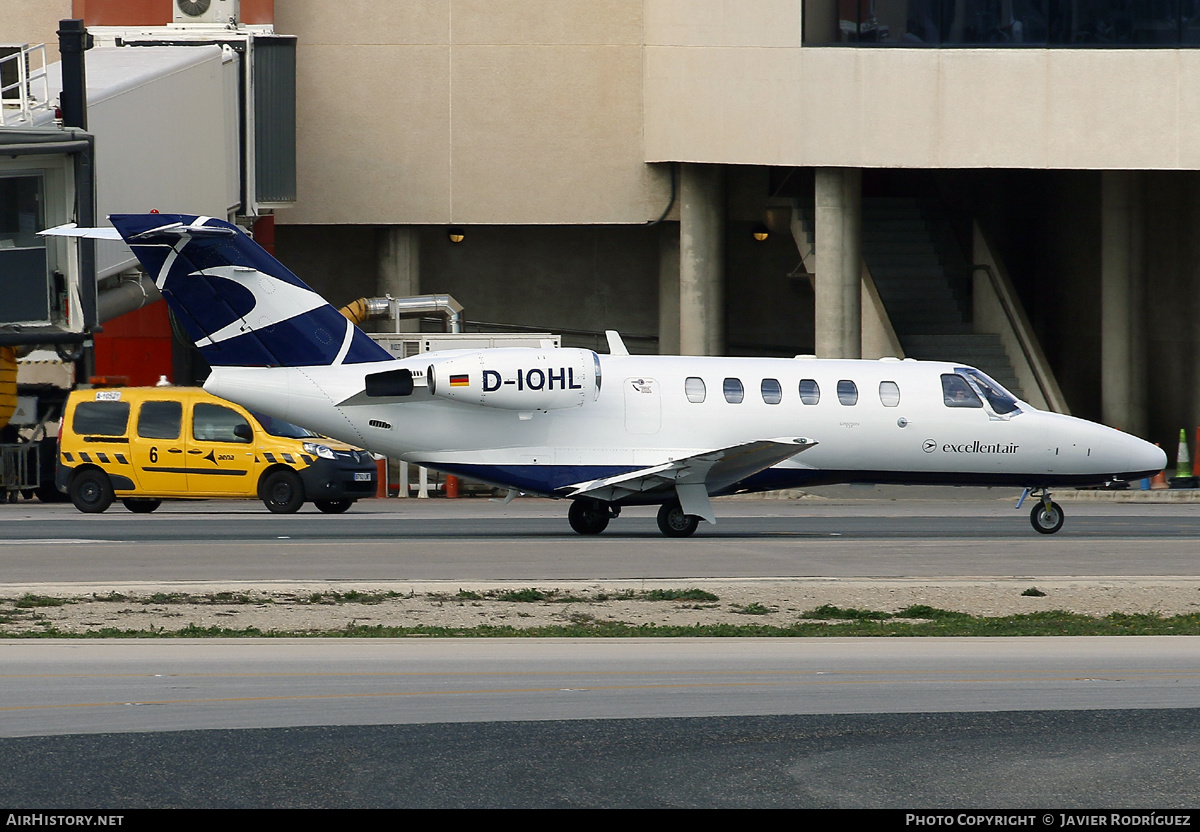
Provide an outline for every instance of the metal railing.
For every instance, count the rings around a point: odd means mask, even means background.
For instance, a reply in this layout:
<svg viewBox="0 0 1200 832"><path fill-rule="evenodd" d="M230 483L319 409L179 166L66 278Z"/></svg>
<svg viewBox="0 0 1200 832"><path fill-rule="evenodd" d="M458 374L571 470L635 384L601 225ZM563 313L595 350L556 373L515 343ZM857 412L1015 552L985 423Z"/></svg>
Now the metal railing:
<svg viewBox="0 0 1200 832"><path fill-rule="evenodd" d="M0 445L0 498L9 492L37 489L39 485L39 471L36 454L37 446L26 443ZM30 465L30 456L34 457L34 465Z"/></svg>
<svg viewBox="0 0 1200 832"><path fill-rule="evenodd" d="M38 112L52 112L46 63L46 52L45 43L34 46L23 46L16 51L0 57L0 79L8 77L15 67L16 81L0 85L0 126L31 126ZM41 62L31 60L36 54Z"/></svg>

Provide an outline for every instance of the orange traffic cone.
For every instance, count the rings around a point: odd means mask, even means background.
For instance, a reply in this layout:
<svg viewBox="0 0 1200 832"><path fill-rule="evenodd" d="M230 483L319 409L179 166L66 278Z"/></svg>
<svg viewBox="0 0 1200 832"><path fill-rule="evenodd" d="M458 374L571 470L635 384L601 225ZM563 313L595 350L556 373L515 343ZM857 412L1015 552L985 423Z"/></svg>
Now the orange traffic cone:
<svg viewBox="0 0 1200 832"><path fill-rule="evenodd" d="M1153 490L1160 490L1169 488L1165 475L1165 470L1157 473L1151 480L1150 488ZM1160 443L1155 443L1157 447L1161 447Z"/></svg>
<svg viewBox="0 0 1200 832"><path fill-rule="evenodd" d="M1193 462L1192 476L1196 477L1200 477L1200 427L1197 427L1196 434L1196 442L1198 450L1196 459Z"/></svg>

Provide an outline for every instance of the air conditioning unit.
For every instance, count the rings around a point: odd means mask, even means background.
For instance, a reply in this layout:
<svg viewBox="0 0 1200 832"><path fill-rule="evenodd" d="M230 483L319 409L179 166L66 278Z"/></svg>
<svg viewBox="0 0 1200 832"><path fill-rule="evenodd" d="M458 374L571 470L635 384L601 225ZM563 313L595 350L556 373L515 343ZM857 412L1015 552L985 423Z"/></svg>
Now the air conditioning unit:
<svg viewBox="0 0 1200 832"><path fill-rule="evenodd" d="M174 7L173 23L178 24L201 23L201 24L218 25L236 24L240 19L239 0L175 0Z"/></svg>

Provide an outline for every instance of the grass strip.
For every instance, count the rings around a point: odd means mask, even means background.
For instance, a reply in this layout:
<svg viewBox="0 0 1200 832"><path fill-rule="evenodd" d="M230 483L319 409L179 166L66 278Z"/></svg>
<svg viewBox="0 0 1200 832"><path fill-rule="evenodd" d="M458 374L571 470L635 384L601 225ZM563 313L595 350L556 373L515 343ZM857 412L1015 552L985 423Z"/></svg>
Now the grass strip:
<svg viewBox="0 0 1200 832"><path fill-rule="evenodd" d="M0 636L4 638L391 638L422 637L461 638L564 638L691 637L714 638L760 637L976 637L1138 635L1200 635L1200 613L1165 617L1160 615L1113 613L1100 618L1056 610L999 617L980 617L923 606L905 609L890 619L861 618L821 622L803 618L792 625L730 624L676 626L636 625L599 620L560 625L528 627L485 625L468 628L428 627L399 627L355 625L324 631L291 631L189 626L173 631L159 628L136 630L106 628L76 634L49 628Z"/></svg>

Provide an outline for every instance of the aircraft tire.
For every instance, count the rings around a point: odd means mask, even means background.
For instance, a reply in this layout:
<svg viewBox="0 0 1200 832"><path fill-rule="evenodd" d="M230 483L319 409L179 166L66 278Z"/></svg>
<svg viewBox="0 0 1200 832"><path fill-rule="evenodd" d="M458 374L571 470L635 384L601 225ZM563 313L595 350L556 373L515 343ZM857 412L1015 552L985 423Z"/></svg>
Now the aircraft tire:
<svg viewBox="0 0 1200 832"><path fill-rule="evenodd" d="M657 517L658 526L664 536L678 538L689 537L697 530L700 518L685 514L677 500L663 504L660 508Z"/></svg>
<svg viewBox="0 0 1200 832"><path fill-rule="evenodd" d="M70 484L69 491L72 502L79 511L86 513L101 513L107 510L114 500L114 494L111 482L106 474L98 469L85 469L75 475Z"/></svg>
<svg viewBox="0 0 1200 832"><path fill-rule="evenodd" d="M293 513L299 510L304 502L304 491L303 484L299 476L293 471L289 469L281 469L270 474L264 479L260 488L260 496L268 510L274 513Z"/></svg>
<svg viewBox="0 0 1200 832"><path fill-rule="evenodd" d="M318 510L324 513L336 514L346 512L353 504L355 500L349 499L339 499L335 500L316 500L314 503Z"/></svg>
<svg viewBox="0 0 1200 832"><path fill-rule="evenodd" d="M1051 501L1048 507L1039 501L1033 508L1030 514L1031 524L1036 531L1042 534L1053 534L1059 531L1063 525L1065 518L1064 512L1056 502Z"/></svg>
<svg viewBox="0 0 1200 832"><path fill-rule="evenodd" d="M162 501L158 499L134 498L124 498L121 502L128 511L135 513L151 513L160 507Z"/></svg>
<svg viewBox="0 0 1200 832"><path fill-rule="evenodd" d="M609 523L610 517L607 505L598 500L587 498L573 500L568 513L568 519L572 529L577 533L583 535L597 535L603 532Z"/></svg>

